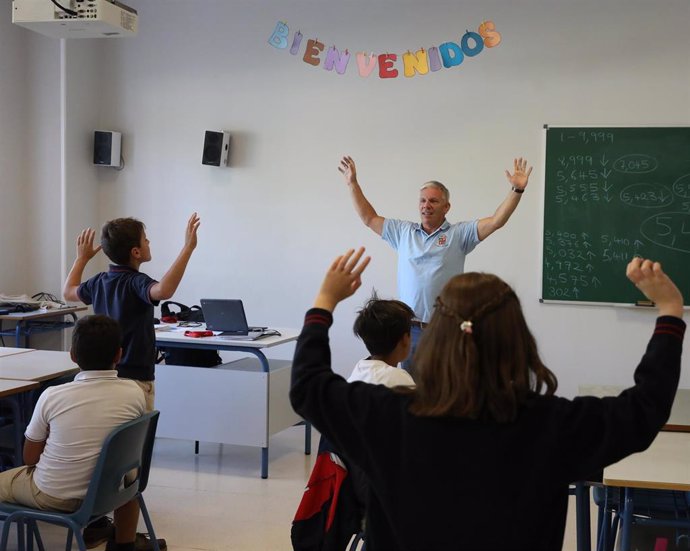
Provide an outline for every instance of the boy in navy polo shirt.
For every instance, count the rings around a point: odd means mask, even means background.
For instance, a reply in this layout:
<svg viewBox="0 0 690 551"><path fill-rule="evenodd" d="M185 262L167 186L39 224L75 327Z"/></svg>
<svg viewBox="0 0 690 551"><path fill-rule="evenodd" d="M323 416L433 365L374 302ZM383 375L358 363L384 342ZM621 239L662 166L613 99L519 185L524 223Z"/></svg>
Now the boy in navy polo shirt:
<svg viewBox="0 0 690 551"><path fill-rule="evenodd" d="M189 260L197 244L197 231L200 224L199 218L195 212L188 220L184 245L178 256L159 282L139 271L140 264L151 260L151 251L143 222L133 218L119 218L106 223L102 229L100 246L94 247L95 231L90 228L83 230L77 238L77 257L64 285L63 293L66 300L82 302L93 307L95 313L109 316L119 321L123 334L123 356L117 367L119 377L134 379L142 388L146 396L147 411L152 411L154 404L154 377L155 355L154 307L161 301L172 297L182 278ZM102 248L112 263L107 272L102 272L82 283L82 274L87 264Z"/></svg>

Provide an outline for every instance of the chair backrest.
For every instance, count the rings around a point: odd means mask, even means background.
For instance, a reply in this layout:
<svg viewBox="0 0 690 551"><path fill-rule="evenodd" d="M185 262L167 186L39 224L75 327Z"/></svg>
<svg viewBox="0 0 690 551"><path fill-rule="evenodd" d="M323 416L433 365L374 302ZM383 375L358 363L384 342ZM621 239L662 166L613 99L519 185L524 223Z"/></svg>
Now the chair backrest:
<svg viewBox="0 0 690 551"><path fill-rule="evenodd" d="M154 411L121 425L113 430L105 440L82 505L72 516L76 521L85 524L91 516L106 514L118 508L133 499L139 491L143 491L147 482L159 412ZM138 468L136 478L125 483L125 475Z"/></svg>

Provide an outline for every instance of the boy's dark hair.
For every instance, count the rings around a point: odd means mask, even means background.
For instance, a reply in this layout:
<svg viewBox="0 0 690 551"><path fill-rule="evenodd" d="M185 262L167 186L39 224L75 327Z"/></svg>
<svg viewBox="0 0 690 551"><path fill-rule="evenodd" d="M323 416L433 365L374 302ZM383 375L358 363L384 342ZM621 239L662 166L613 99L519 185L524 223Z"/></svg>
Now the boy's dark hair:
<svg viewBox="0 0 690 551"><path fill-rule="evenodd" d="M123 265L128 265L130 261L132 248L139 247L141 243L141 239L145 229L145 225L140 221L134 218L120 218L109 221L102 227L100 243L104 252L113 263Z"/></svg>
<svg viewBox="0 0 690 551"><path fill-rule="evenodd" d="M113 362L121 346L122 336L119 324L116 320L104 315L90 315L79 319L72 335L71 351L74 359L82 370L107 370L113 368Z"/></svg>
<svg viewBox="0 0 690 551"><path fill-rule="evenodd" d="M414 317L414 311L406 304L397 300L380 300L374 291L372 296L359 312L353 327L354 334L361 338L370 354L378 356L386 355L393 351L405 334L409 334L411 330L411 321Z"/></svg>

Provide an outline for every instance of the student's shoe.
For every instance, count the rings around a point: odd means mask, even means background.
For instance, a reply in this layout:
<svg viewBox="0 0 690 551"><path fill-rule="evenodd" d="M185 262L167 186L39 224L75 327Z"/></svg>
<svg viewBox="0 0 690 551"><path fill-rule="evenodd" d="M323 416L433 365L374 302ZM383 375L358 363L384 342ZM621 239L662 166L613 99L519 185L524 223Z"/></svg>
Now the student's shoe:
<svg viewBox="0 0 690 551"><path fill-rule="evenodd" d="M135 539L135 551L153 551L154 547L152 542L147 534L141 533L137 533ZM113 535L113 538L109 540L104 551L117 551L117 545ZM167 544L165 539L157 538L160 551L167 551Z"/></svg>
<svg viewBox="0 0 690 551"><path fill-rule="evenodd" d="M108 517L102 517L84 528L83 533L84 542L87 549L91 549L114 538L115 530L113 520Z"/></svg>

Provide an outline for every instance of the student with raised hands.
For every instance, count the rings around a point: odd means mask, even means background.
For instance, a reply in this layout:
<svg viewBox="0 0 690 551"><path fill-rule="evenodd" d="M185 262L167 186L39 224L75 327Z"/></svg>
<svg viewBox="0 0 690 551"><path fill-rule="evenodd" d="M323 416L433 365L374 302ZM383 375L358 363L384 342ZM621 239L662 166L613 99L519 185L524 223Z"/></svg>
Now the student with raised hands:
<svg viewBox="0 0 690 551"><path fill-rule="evenodd" d="M327 272L312 309L308 310L295 353L290 397L293 407L368 475L369 486L366 531L367 550L434 550L449 549L554 550L562 547L566 519L569 484L648 447L669 416L679 378L682 343L685 330L682 295L657 262L635 258L627 265L627 276L660 311L650 341L634 373L635 384L614 398L579 397L571 400L555 396L557 378L540 360L535 340L527 326L516 294L506 283L493 274L467 273L453 277L443 288L415 357L417 388L390 388L358 382L350 383L332 372L328 334L336 305L359 289L362 274L370 260L361 248L338 257Z"/></svg>

